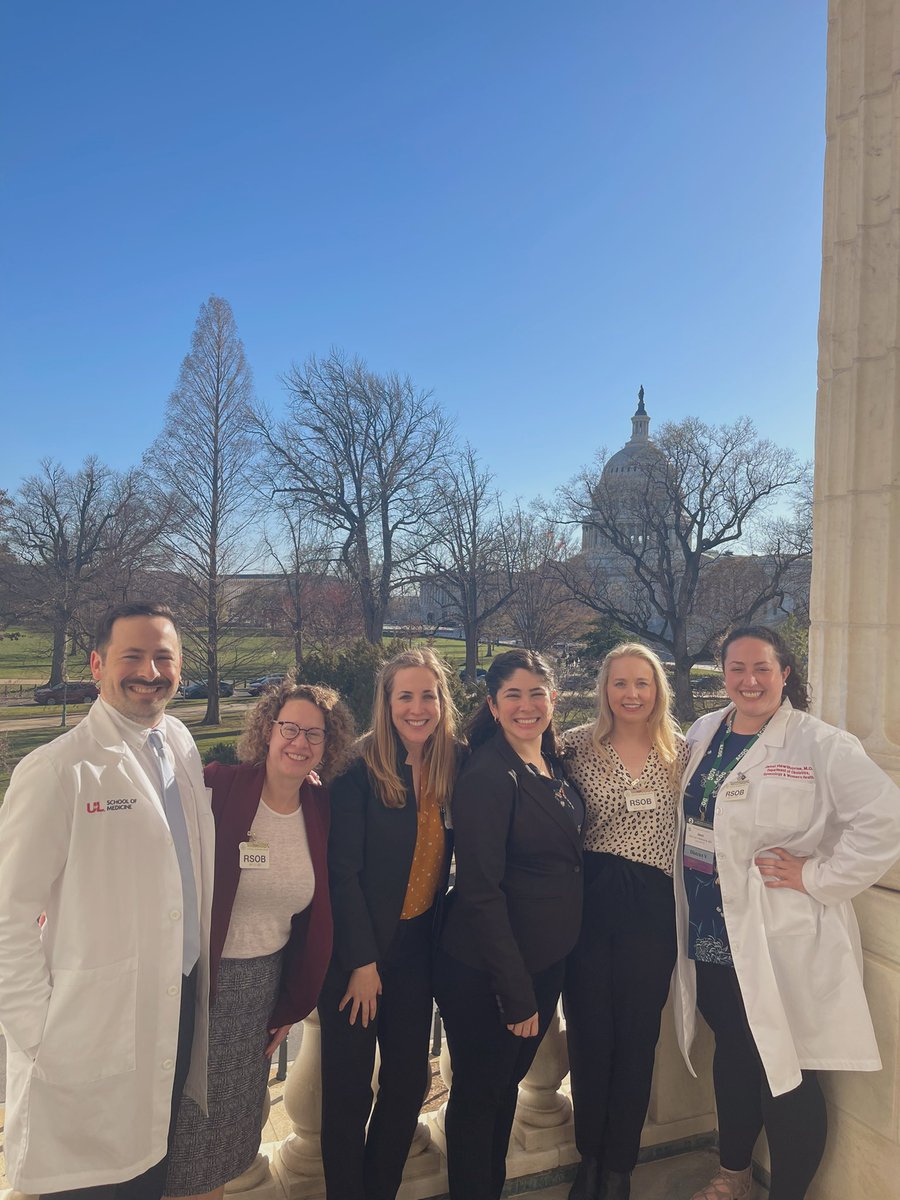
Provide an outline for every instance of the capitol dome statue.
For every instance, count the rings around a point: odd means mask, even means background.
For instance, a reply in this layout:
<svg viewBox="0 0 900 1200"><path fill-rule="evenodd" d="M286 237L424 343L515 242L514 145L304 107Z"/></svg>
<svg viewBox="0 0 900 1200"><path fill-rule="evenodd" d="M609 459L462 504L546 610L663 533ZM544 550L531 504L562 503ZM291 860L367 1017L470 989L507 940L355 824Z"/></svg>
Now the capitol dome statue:
<svg viewBox="0 0 900 1200"><path fill-rule="evenodd" d="M649 508L657 507L663 512L668 506L665 489L666 458L649 436L650 418L644 406L644 389L641 385L638 395L638 406L632 418L632 436L626 444L606 461L592 496L595 509L608 514L612 505L616 510L618 529L627 532L633 545L644 538ZM608 555L611 550L597 527L604 522L589 519L582 524L582 551L594 558Z"/></svg>
<svg viewBox="0 0 900 1200"><path fill-rule="evenodd" d="M644 406L644 390L641 385L638 395L638 407L632 418L632 436L624 446L609 458L603 469L602 478L609 479L637 475L644 476L648 465L663 457L649 436L650 418Z"/></svg>

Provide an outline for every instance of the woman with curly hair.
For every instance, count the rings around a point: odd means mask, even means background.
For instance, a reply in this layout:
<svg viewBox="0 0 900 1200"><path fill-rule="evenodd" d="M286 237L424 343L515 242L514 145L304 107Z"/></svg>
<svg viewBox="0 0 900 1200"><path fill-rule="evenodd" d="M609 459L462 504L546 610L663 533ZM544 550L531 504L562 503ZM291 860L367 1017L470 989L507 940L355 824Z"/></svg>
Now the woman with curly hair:
<svg viewBox="0 0 900 1200"><path fill-rule="evenodd" d="M568 961L564 994L577 1147L582 1157L568 1200L627 1200L650 1096L655 1048L676 955L676 944L672 866L677 804L684 740L671 714L671 692L658 656L640 643L622 643L606 654L597 678L597 719L563 734L570 773L586 802L584 915L579 940Z"/></svg>
<svg viewBox="0 0 900 1200"><path fill-rule="evenodd" d="M432 1012L431 951L435 914L447 884L451 843L443 821L455 778L458 754L454 709L444 663L428 648L404 651L386 662L376 678L372 729L360 740L360 757L333 785L329 864L335 930L334 953L318 1007L322 1031L323 1108L322 1147L327 1195L330 1200L394 1200L429 1082L428 1043ZM373 1109L372 1080L376 1043L380 1052L377 1100Z"/></svg>
<svg viewBox="0 0 900 1200"><path fill-rule="evenodd" d="M225 1184L246 1170L256 1157L271 1057L293 1025L314 1009L332 950L332 921L327 872L328 794L317 772L326 781L342 768L354 736L352 717L336 692L327 687L298 684L290 674L279 687L265 693L249 712L238 748L239 766L211 763L205 770L216 826L215 879L211 928L208 1117L191 1100L182 1100L169 1159L166 1194L221 1200Z"/></svg>
<svg viewBox="0 0 900 1200"><path fill-rule="evenodd" d="M900 790L868 756L857 738L808 714L808 689L795 656L778 631L764 626L742 626L729 631L719 653L729 706L699 718L687 733L689 757L683 776L675 859L676 924L679 949L673 993L676 1033L687 1064L699 1010L715 1037L713 1075L718 1125L720 1169L691 1200L749 1200L753 1190L751 1154L761 1131L766 1130L770 1161L770 1200L804 1200L816 1173L826 1144L827 1116L819 1070L877 1071L882 1066L863 985L862 954L852 899L879 879L900 854Z"/></svg>

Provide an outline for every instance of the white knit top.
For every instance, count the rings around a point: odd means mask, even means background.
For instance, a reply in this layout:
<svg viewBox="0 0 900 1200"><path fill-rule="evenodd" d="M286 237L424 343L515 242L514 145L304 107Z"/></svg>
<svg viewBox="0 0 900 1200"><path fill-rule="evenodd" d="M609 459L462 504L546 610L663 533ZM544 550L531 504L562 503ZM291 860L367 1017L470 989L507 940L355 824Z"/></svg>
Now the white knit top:
<svg viewBox="0 0 900 1200"><path fill-rule="evenodd" d="M289 939L292 916L308 907L313 897L315 879L302 810L287 814L280 814L272 810L261 800L250 831L253 842L268 844L268 869L242 869L221 957L244 959L269 955L281 949Z"/></svg>

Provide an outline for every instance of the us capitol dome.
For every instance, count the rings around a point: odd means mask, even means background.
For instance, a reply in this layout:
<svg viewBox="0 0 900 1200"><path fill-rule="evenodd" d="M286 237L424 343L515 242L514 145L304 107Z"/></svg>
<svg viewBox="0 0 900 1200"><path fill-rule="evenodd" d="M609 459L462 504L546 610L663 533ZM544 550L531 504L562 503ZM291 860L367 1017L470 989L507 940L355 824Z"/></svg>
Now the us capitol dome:
<svg viewBox="0 0 900 1200"><path fill-rule="evenodd" d="M644 526L643 513L649 500L648 486L666 470L666 458L649 436L650 418L644 406L644 390L642 385L638 393L638 406L632 418L632 435L628 442L608 459L603 468L599 481L592 494L595 506L608 511L610 497L615 500L617 508L621 507L621 515L617 523L621 529L633 524L632 537L640 537ZM605 543L595 524L588 520L582 524L582 551L593 556L608 554L611 548ZM667 503L661 487L660 503Z"/></svg>

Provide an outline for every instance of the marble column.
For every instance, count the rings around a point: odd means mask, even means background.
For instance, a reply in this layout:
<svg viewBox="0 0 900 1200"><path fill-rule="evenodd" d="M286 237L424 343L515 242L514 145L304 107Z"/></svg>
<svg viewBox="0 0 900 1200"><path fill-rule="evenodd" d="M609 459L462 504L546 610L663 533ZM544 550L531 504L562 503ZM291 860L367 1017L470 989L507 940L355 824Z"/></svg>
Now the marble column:
<svg viewBox="0 0 900 1200"><path fill-rule="evenodd" d="M810 654L815 713L855 733L876 762L900 780L900 449L900 0L831 0L829 11L824 208L814 509L814 541ZM829 1147L812 1194L818 1200L863 1200L895 1194L900 1165L900 870L896 867L855 903L863 935L867 987L885 1069L877 1075L835 1073L827 1078L831 1128Z"/></svg>

